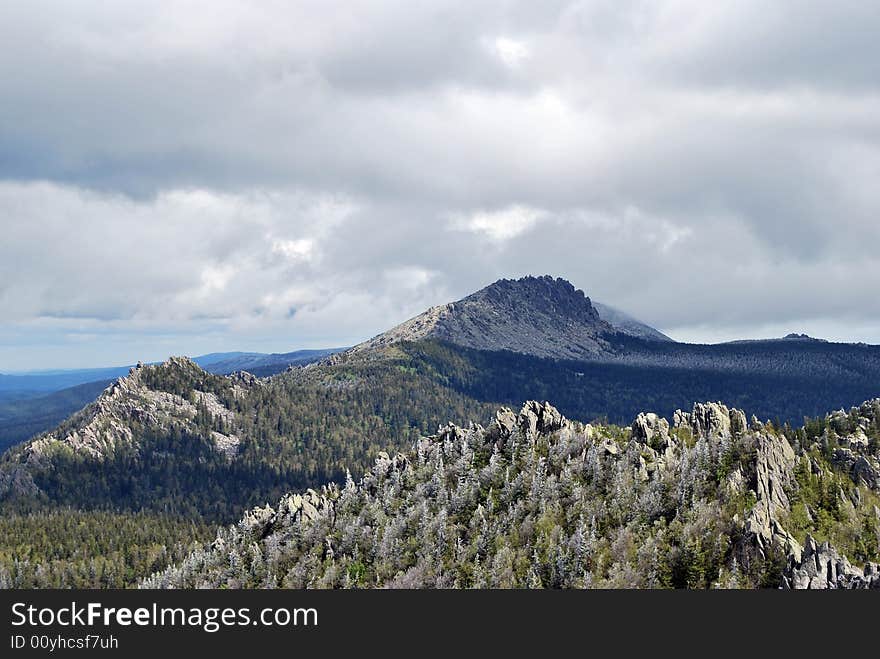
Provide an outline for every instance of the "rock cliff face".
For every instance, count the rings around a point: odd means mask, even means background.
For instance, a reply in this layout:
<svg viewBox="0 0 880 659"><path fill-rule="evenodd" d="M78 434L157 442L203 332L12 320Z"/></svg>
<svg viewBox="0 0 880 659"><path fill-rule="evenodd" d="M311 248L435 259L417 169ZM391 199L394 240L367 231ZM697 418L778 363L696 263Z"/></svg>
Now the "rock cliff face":
<svg viewBox="0 0 880 659"><path fill-rule="evenodd" d="M755 504L747 514L744 524L744 530L755 542L762 556L770 546L792 553L799 557L801 549L799 543L784 529L780 520L789 513L790 505L786 490L794 485L795 453L786 438L765 430L763 424L755 423L749 428L743 411L729 408L721 403L696 403L690 413L675 412L675 428L686 428L693 434L716 444L736 438L744 449L753 451L754 459L748 470L752 480L747 484L743 467L736 468L728 477L727 483L729 488L734 491L749 487L754 494Z"/></svg>
<svg viewBox="0 0 880 659"><path fill-rule="evenodd" d="M746 530L754 536L759 547L763 551L772 544L797 557L801 556L801 548L796 539L785 530L779 520L790 511L790 503L786 490L794 486L794 475L795 453L786 438L760 431L754 434L755 458L755 482L756 504L748 516L745 525Z"/></svg>
<svg viewBox="0 0 880 659"><path fill-rule="evenodd" d="M416 317L352 349L348 354L360 354L400 342L432 338L471 348L486 350L507 350L544 357L578 359L595 357L608 349L607 337L615 333L615 329L601 318L588 297L565 280L544 276L511 280L503 279L459 301L432 308Z"/></svg>

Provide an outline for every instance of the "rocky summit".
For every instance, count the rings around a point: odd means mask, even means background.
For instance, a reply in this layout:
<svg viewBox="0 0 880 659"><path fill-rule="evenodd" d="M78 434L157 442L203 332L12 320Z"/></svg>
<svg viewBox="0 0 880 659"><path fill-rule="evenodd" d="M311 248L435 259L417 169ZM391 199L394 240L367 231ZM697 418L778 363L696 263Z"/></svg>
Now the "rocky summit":
<svg viewBox="0 0 880 659"><path fill-rule="evenodd" d="M616 332L613 326L602 318L587 296L564 279L547 276L535 277L530 276L515 280L502 279L458 301L434 307L392 329L353 348L351 353L356 354L372 351L403 341L435 339L470 348L493 351L504 350L544 357L575 359L595 357L608 349L608 337Z"/></svg>

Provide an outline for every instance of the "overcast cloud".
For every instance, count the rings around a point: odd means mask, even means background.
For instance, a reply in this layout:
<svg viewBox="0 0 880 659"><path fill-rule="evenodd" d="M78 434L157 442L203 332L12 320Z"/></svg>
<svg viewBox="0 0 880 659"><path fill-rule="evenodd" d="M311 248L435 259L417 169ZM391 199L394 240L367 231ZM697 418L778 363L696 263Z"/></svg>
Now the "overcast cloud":
<svg viewBox="0 0 880 659"><path fill-rule="evenodd" d="M0 6L0 369L100 365L232 349L276 351L353 344L438 303L458 298L501 277L548 273L566 277L592 297L625 310L683 340L712 341L804 331L833 339L880 343L880 184L880 5L873 1L795 2L674 0L570 2L238 1L10 2Z"/></svg>

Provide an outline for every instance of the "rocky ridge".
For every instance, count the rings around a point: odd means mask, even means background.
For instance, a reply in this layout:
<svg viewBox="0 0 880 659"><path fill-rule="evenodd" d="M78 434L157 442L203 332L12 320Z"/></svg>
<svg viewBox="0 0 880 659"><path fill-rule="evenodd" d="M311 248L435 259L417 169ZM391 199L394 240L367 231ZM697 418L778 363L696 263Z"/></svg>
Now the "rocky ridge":
<svg viewBox="0 0 880 659"><path fill-rule="evenodd" d="M626 434L616 435L605 428L568 420L551 404L528 400L518 412L499 408L488 427L443 425L434 436L421 439L412 451L391 456L382 452L360 482L352 481L286 496L276 505L253 510L237 525L221 531L217 540L179 565L145 581L143 587L524 587L563 587L614 586L620 574L639 587L656 587L654 568L644 568L648 573L631 573L632 566L613 567L603 579L591 571L602 569L594 540L603 514L620 525L616 538L636 527L649 530L645 546L657 561L658 540L650 526L640 527L638 509L661 504L648 502L662 491L675 492L669 513L689 526L703 508L711 518L725 518L724 508L743 498L753 501L743 516L733 515L728 537L742 536L731 552L734 561L725 568L731 587L738 587L736 555L765 560L774 551L788 557L780 580L784 588L880 588L877 565L855 566L828 544L819 545L807 534L802 547L782 526L791 507L789 493L797 488L793 474L797 457L789 441L772 428L720 403L697 403L690 412L676 412L673 424L652 413L639 414ZM516 534L523 571L501 567L516 557L491 539ZM730 455L740 455L718 485L711 486L716 473ZM541 557L549 532L551 528L556 548ZM255 566L246 575L233 568L231 560ZM547 531L537 531L538 520L555 520ZM618 495L630 502L615 514Z"/></svg>
<svg viewBox="0 0 880 659"><path fill-rule="evenodd" d="M260 381L248 373L240 372L227 376L210 376L186 357L172 357L162 364L146 366L140 363L105 389L95 402L87 406L58 428L42 435L16 449L18 459L7 463L6 469L0 471L0 494L10 489L19 494L34 494L38 491L30 476L30 467L49 464L52 454L60 450L72 452L101 462L118 447L136 445L140 438L137 428L160 432L174 426L186 432L198 433L196 420L201 408L223 427L235 428L235 413L226 406L214 392L194 390L191 400L172 392L151 388L147 378L157 374L174 376L182 379L210 377L224 381L230 395L241 398L249 388L260 385ZM224 433L212 429L210 436L217 451L232 459L237 453L240 437L233 432Z"/></svg>

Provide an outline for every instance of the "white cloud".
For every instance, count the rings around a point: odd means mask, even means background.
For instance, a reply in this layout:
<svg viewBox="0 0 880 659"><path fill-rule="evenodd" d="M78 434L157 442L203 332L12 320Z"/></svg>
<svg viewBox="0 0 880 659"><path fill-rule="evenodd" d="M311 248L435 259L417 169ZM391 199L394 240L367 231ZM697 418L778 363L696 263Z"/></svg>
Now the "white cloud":
<svg viewBox="0 0 880 659"><path fill-rule="evenodd" d="M547 216L546 211L521 205L513 205L503 209L492 211L479 211L468 214L457 214L452 216L451 225L452 229L468 231L484 235L493 241L502 242L512 239L531 229L541 220Z"/></svg>
<svg viewBox="0 0 880 659"><path fill-rule="evenodd" d="M515 68L519 66L523 61L529 57L530 51L525 42L506 37L497 37L488 41L492 52L496 56L508 67Z"/></svg>
<svg viewBox="0 0 880 659"><path fill-rule="evenodd" d="M281 255L287 259L294 261L301 260L309 260L313 258L315 245L314 240L305 238L307 239L287 240L283 240L277 239L272 242L272 252Z"/></svg>
<svg viewBox="0 0 880 659"><path fill-rule="evenodd" d="M339 226L339 210L322 197L303 193L271 194L231 194L200 190L170 190L153 199L138 200L47 183L0 183L0 214L4 219L5 240L0 245L0 277L16 285L0 287L3 313L0 322L24 321L34 317L177 320L203 315L234 316L249 313L260 289L273 290L308 274L309 263L318 249L317 239L278 239L270 236L289 234L326 236L327 226Z"/></svg>
<svg viewBox="0 0 880 659"><path fill-rule="evenodd" d="M219 265L208 265L202 270L201 277L201 293L206 296L214 293L223 292L237 271L235 267Z"/></svg>

